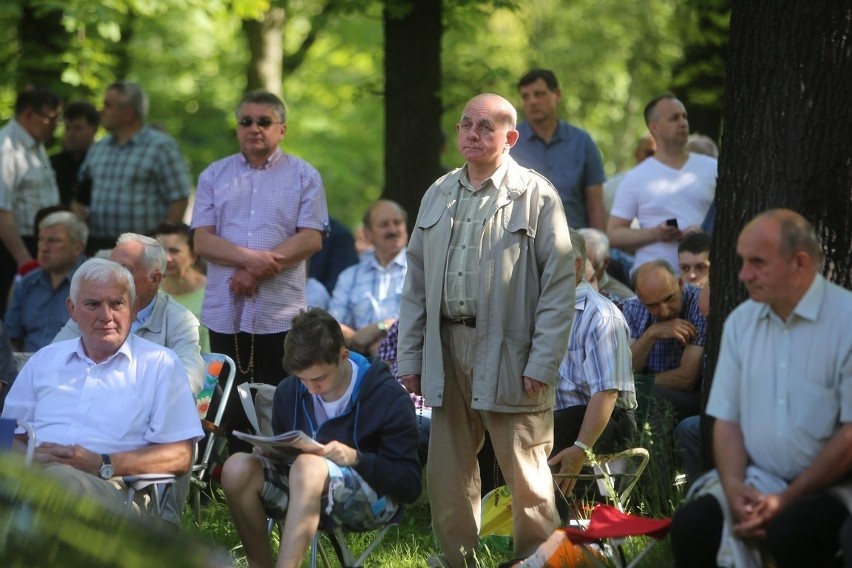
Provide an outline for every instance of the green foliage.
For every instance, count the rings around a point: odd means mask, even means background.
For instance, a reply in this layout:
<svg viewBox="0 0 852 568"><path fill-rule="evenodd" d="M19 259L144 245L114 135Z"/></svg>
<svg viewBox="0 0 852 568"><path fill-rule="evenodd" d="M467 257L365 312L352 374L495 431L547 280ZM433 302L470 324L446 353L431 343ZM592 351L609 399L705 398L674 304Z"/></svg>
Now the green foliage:
<svg viewBox="0 0 852 568"><path fill-rule="evenodd" d="M638 4L613 0L542 0L486 2L475 0L445 1L441 93L445 110L442 126L448 137L448 153L441 160L449 168L462 163L453 143L456 118L464 102L479 91L502 93L520 107L515 85L519 77L532 66L553 68L562 83L562 117L589 131L601 148L610 175L632 165L632 148L644 129L640 109L649 98L670 87L672 67L681 59L683 36L696 33L696 14L717 0L706 0L686 18L681 0L650 0ZM180 141L194 179L206 165L237 150L233 109L245 86L245 66L249 56L240 21L260 17L273 6L285 9L284 40L285 63L310 34L312 22L333 0L65 0L14 0L0 4L0 61L5 72L0 80L0 121L9 117L19 79L21 43L16 26L25 5L62 11L62 25L68 34L68 48L61 58L60 90L67 100L84 99L99 101L107 84L124 76L145 86L151 97L151 122L162 125ZM384 183L383 8L400 15L410 6L406 0L338 2L299 66L284 78L283 93L293 115L283 147L315 164L325 180L330 212L354 228L365 205L380 196ZM718 90L705 89L695 95L717 104ZM711 10L711 22L722 17ZM717 33L709 41L724 41Z"/></svg>

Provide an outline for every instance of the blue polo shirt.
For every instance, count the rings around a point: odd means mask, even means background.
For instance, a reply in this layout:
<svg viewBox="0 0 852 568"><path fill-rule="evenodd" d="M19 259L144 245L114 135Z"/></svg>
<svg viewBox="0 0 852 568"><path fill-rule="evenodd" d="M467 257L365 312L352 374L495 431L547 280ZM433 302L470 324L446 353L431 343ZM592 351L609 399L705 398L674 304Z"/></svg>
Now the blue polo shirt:
<svg viewBox="0 0 852 568"><path fill-rule="evenodd" d="M55 290L52 286L49 274L40 268L32 271L15 284L13 296L4 320L10 339L22 340L24 352L34 352L51 343L56 335L69 319L66 303L70 293L70 283L74 273L85 260L82 256Z"/></svg>
<svg viewBox="0 0 852 568"><path fill-rule="evenodd" d="M555 186L562 200L569 226L573 228L588 227L584 189L589 186L601 184L606 180L601 154L591 137L587 132L560 119L558 128L551 140L547 143L536 134L529 123L525 121L518 126L519 139L509 153L520 165L530 168L543 175Z"/></svg>

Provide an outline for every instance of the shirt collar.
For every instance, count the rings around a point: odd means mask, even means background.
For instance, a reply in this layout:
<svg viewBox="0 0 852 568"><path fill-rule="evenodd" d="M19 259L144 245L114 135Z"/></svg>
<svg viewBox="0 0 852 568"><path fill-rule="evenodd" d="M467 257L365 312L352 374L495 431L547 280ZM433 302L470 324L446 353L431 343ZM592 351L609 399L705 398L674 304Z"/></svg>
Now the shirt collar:
<svg viewBox="0 0 852 568"><path fill-rule="evenodd" d="M280 147L276 147L273 151L267 158L264 162L262 166L258 168L253 167L250 162L244 153L240 152L239 154L241 161L245 166L253 169L257 169L262 170L270 167L273 165L284 156L284 154Z"/></svg>
<svg viewBox="0 0 852 568"><path fill-rule="evenodd" d="M491 180L494 186L499 190L507 174L509 158L509 153L503 155L503 160L493 174L484 180L482 186L479 188L473 188L469 181L467 173L468 171L468 165L467 163L463 166L459 181L462 186L470 191L476 191L485 187L485 183L487 180Z"/></svg>
<svg viewBox="0 0 852 568"><path fill-rule="evenodd" d="M584 279L579 282L576 288L575 305L575 309L584 310L586 302L589 294L592 289L590 284Z"/></svg>
<svg viewBox="0 0 852 568"><path fill-rule="evenodd" d="M69 363L75 358L85 361L90 361L94 363L85 352L83 344L82 337L76 339L77 343L75 349L69 352L65 360L66 363ZM128 334L128 336L116 352L100 364L107 363L120 354L130 360L131 358L131 349L130 344L133 338L133 334Z"/></svg>
<svg viewBox="0 0 852 568"><path fill-rule="evenodd" d="M138 311L136 319L133 324L133 327L137 329L143 325L144 325L147 320L150 316L153 311L154 305L158 297L155 295L151 302L144 308Z"/></svg>
<svg viewBox="0 0 852 568"><path fill-rule="evenodd" d="M817 274L808 289L791 312L788 322L792 321L792 317L796 316L804 320L813 321L817 320L826 295L827 282L821 274ZM762 303L759 315L760 318L766 318L774 313L767 303Z"/></svg>
<svg viewBox="0 0 852 568"><path fill-rule="evenodd" d="M406 253L406 248L403 248L388 264L386 267L381 265L375 255L375 253L370 256L367 260L374 268L381 270L387 270L390 266L395 264L404 267L406 266L407 258Z"/></svg>
<svg viewBox="0 0 852 568"><path fill-rule="evenodd" d="M12 136L24 144L28 148L37 148L42 144L32 136L14 117L11 122L11 128Z"/></svg>

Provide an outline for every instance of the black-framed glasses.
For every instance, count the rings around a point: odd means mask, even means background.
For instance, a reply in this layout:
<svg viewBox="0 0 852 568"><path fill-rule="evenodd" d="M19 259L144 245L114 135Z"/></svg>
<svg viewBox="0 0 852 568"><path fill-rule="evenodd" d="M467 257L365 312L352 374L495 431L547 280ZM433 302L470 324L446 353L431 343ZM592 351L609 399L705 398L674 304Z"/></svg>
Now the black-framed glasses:
<svg viewBox="0 0 852 568"><path fill-rule="evenodd" d="M251 126L256 123L260 128L267 128L273 124L281 124L280 122L274 121L271 118L267 117L254 118L250 117L241 117L238 121L239 126L247 128Z"/></svg>

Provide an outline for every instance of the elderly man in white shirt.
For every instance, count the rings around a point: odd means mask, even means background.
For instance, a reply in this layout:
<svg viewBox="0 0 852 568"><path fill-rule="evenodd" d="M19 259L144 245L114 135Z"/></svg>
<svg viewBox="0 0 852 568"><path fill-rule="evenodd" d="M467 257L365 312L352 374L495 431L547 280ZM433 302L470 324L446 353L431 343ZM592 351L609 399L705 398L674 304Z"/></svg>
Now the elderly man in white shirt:
<svg viewBox="0 0 852 568"><path fill-rule="evenodd" d="M73 494L90 496L113 508L124 508L126 488L117 476L151 473L185 474L191 466L193 444L203 436L185 371L174 352L130 334L130 325L135 315L135 288L130 273L116 263L103 259L90 259L78 269L72 280L68 310L82 332L79 338L52 344L37 352L26 364L9 392L2 417L32 423L39 444L33 460L45 466L45 474L58 480ZM20 434L17 446L26 439Z"/></svg>
<svg viewBox="0 0 852 568"><path fill-rule="evenodd" d="M740 234L736 250L742 261L739 277L752 298L735 309L725 322L722 344L706 412L714 418L714 450L717 469L696 480L693 491L699 495L675 515L671 533L676 566L761 566L760 547L770 551L778 568L831 565L840 545L838 532L852 530L848 506L852 503L852 339L847 327L852 315L852 293L826 281L819 273L822 252L813 227L796 212L781 209L766 212L749 223ZM848 565L852 550L847 541L843 546Z"/></svg>

